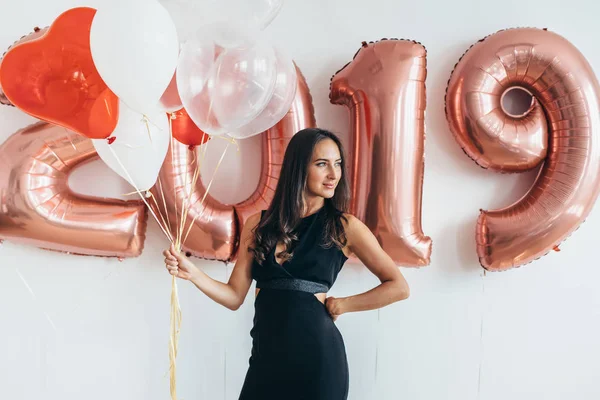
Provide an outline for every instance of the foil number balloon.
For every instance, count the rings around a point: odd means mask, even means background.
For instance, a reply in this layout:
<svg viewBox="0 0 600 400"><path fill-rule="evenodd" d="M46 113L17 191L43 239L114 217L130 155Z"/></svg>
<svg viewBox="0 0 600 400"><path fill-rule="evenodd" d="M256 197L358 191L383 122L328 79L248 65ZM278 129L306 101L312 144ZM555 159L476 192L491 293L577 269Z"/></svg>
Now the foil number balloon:
<svg viewBox="0 0 600 400"><path fill-rule="evenodd" d="M189 230L183 249L198 257L228 261L235 260L241 231L246 220L253 214L267 208L272 199L286 147L291 137L299 130L315 126L314 111L308 86L301 72L297 69L297 88L295 97L290 109L280 122L265 132L262 137L262 165L259 183L255 191L247 200L235 205L222 204L209 195L205 196L206 190L201 179L197 179L195 185L191 186L196 167L197 150L172 141L173 152L169 151L159 175L159 183L163 189L157 185L151 190L154 196L162 201L150 204L157 213L165 214L165 208L170 231L175 232L178 219L177 210L181 213L181 204L189 204L186 221L193 224ZM163 193L166 206L162 205Z"/></svg>
<svg viewBox="0 0 600 400"><path fill-rule="evenodd" d="M477 252L482 266L489 270L503 270L522 265L542 256L555 247L578 227L591 210L600 190L600 87L591 67L581 53L568 41L557 34L544 30L527 28L500 31L477 43L461 58L451 76L447 90L446 113L451 130L463 150L482 167L505 172L520 172L544 163L529 192L515 203L501 210L481 211L476 228ZM513 88L523 88L534 96L530 109L522 116L507 115L502 106L502 97Z"/></svg>
<svg viewBox="0 0 600 400"><path fill-rule="evenodd" d="M366 224L375 235L383 248L397 264L411 266L429 265L432 244L431 239L423 234L421 226L421 204L424 167L424 117L426 102L426 49L417 42L403 40L384 40L376 43L364 44L352 61L332 77L330 92L330 102L347 106L351 114L352 182L352 213Z"/></svg>
<svg viewBox="0 0 600 400"><path fill-rule="evenodd" d="M488 270L503 270L533 261L560 244L588 215L600 191L600 87L592 69L580 52L565 39L549 31L529 28L501 31L475 44L457 63L447 87L446 112L451 131L464 151L482 167L505 172L519 172L542 166L534 185L519 201L501 210L482 211L477 223L476 242L481 265ZM347 106L351 114L351 178L353 194L352 212L366 223L398 265L429 265L431 241L421 230L421 201L423 169L426 56L424 47L413 41L385 40L364 45L351 61L331 79L330 102ZM70 136L63 128L41 123L18 132L0 146L0 237L52 249L85 254L127 256L140 254L143 246L146 215L140 203L85 198L71 193L66 183L69 171L77 164L95 156L89 140L77 135ZM206 191L200 179L191 189L184 184L192 180L195 150L175 143L160 172L170 222L177 221L175 205L191 197L190 218L194 222L184 249L199 257L234 261L242 226L249 216L267 207L271 201L288 139L298 130L315 125L312 100L303 76L298 72L298 85L295 100L286 116L263 135L262 173L257 189L249 199L236 205L224 205L208 196L199 204ZM509 114L502 106L503 97L514 88L525 90L534 97L528 110L522 115Z"/></svg>
<svg viewBox="0 0 600 400"><path fill-rule="evenodd" d="M74 194L68 187L68 176L76 166L97 156L90 140L56 125L40 122L15 133L0 146L0 239L38 246L47 249L86 255L126 257L138 256L143 250L147 217L145 205L141 202L86 197Z"/></svg>

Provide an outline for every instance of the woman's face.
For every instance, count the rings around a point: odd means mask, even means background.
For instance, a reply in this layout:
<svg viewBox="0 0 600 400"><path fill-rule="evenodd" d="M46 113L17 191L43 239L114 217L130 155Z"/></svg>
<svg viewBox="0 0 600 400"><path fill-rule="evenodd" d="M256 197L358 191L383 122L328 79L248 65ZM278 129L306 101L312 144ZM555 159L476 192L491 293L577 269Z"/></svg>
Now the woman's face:
<svg viewBox="0 0 600 400"><path fill-rule="evenodd" d="M329 198L333 197L336 187L342 175L342 161L339 149L336 143L332 140L328 138L318 142L313 151L312 158L308 166L307 180L306 185L306 193L308 197L317 197Z"/></svg>

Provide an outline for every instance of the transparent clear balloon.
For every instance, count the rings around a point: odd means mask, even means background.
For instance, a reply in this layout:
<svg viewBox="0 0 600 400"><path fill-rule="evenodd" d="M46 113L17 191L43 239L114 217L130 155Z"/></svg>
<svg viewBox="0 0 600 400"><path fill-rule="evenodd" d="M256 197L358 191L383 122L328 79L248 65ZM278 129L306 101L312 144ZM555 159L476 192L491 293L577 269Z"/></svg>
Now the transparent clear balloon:
<svg viewBox="0 0 600 400"><path fill-rule="evenodd" d="M252 45L233 48L223 51L218 58L213 68L213 74L208 78L207 87L212 109L219 125L226 130L231 131L239 128L247 124L259 115L266 107L273 95L277 78L277 61L274 49L268 45L257 42Z"/></svg>
<svg viewBox="0 0 600 400"><path fill-rule="evenodd" d="M203 122L208 120L208 109L204 108L204 104L208 101L204 88L208 79L215 61L216 54L214 41L201 33L198 36L191 39L186 42L181 51L178 63L176 77L177 87L182 103L189 115L196 125L201 126ZM212 134L220 134L217 131Z"/></svg>
<svg viewBox="0 0 600 400"><path fill-rule="evenodd" d="M228 133L229 136L239 139L247 138L268 130L275 125L286 115L290 108L296 93L297 85L297 78L296 67L292 60L280 50L276 50L277 66L277 74L274 91L269 102L260 114L247 124L239 128Z"/></svg>
<svg viewBox="0 0 600 400"><path fill-rule="evenodd" d="M275 51L268 43L260 39L256 32L225 24L214 24L200 29L184 45L180 55L177 73L177 88L183 104L193 122L203 131L212 135L221 135L243 127L263 112L272 98L278 78L278 63Z"/></svg>

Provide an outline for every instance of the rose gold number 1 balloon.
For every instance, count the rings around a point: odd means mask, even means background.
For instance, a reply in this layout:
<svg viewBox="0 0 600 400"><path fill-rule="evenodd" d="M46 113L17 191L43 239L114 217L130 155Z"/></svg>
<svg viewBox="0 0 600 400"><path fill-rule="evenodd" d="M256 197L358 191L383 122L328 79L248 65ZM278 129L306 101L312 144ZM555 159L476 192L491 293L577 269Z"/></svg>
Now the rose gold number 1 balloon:
<svg viewBox="0 0 600 400"><path fill-rule="evenodd" d="M421 203L424 166L424 117L426 102L426 49L414 41L396 40L384 40L376 43L364 44L352 61L334 75L331 82L330 99L333 104L342 104L348 107L351 115L351 147L353 151L351 179L352 185L352 212L370 228L384 249L398 265L424 266L429 264L432 243L429 237L424 236L421 226Z"/></svg>
<svg viewBox="0 0 600 400"><path fill-rule="evenodd" d="M482 167L505 172L520 172L544 163L531 190L515 203L501 210L481 211L476 230L477 252L482 266L489 270L504 270L531 262L553 249L579 226L591 210L600 190L600 88L596 77L587 61L574 46L561 36L544 30L527 28L501 31L477 43L461 58L451 76L447 90L446 113L451 130L462 149ZM509 115L502 106L502 97L515 88L526 90L535 97L525 115Z"/></svg>

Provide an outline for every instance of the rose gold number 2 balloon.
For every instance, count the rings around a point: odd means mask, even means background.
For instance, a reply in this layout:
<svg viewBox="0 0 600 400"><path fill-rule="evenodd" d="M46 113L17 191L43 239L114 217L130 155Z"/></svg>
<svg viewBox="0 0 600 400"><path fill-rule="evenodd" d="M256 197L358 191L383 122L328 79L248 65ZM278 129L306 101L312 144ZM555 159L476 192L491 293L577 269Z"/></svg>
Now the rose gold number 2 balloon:
<svg viewBox="0 0 600 400"><path fill-rule="evenodd" d="M158 202L150 202L151 206L161 215L166 214L166 223L170 224L171 232L176 232L176 222L181 220L175 210L181 211L182 200L188 209L188 214L185 220L187 224L194 223L188 233L184 232L185 241L183 249L198 257L228 261L233 261L236 255L239 238L244 223L250 215L267 208L273 196L285 150L290 138L301 129L315 126L314 111L309 90L305 80L301 73L297 69L298 85L296 95L290 110L279 123L264 133L262 137L262 165L259 183L253 194L246 200L236 205L226 205L219 202L209 195L205 197L206 189L201 179L196 179L194 187L188 183L193 182L196 169L196 150L189 150L188 146L176 143L173 149L173 157L168 153L159 176L159 181L151 191ZM163 212L166 204L167 213Z"/></svg>
<svg viewBox="0 0 600 400"><path fill-rule="evenodd" d="M139 256L144 246L147 215L145 205L138 201L94 198L73 193L68 186L68 178L71 171L81 163L91 160L97 156L90 140L56 125L41 122L20 130L7 139L0 147L0 238L53 250L88 255L128 257Z"/></svg>
<svg viewBox="0 0 600 400"><path fill-rule="evenodd" d="M482 167L504 172L518 172L533 168L544 162L532 188L517 202L501 210L481 211L476 228L477 252L482 266L489 270L503 270L529 263L550 251L577 228L589 213L598 195L600 184L600 87L591 67L581 53L563 37L545 30L526 28L500 31L473 45L459 61L452 74L447 88L446 113L451 130L463 150ZM529 109L524 115L510 115L502 107L503 95L516 88L521 88L532 94L533 100Z"/></svg>
<svg viewBox="0 0 600 400"><path fill-rule="evenodd" d="M352 212L370 228L384 249L398 265L424 266L429 264L432 244L431 239L423 234L421 226L421 206L424 165L424 117L426 102L426 49L418 43L405 40L384 40L376 43L364 43L352 61L333 76L330 91L330 99L332 104L342 104L348 107L351 115L351 147L353 152L351 169Z"/></svg>

